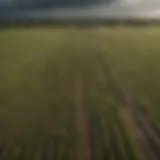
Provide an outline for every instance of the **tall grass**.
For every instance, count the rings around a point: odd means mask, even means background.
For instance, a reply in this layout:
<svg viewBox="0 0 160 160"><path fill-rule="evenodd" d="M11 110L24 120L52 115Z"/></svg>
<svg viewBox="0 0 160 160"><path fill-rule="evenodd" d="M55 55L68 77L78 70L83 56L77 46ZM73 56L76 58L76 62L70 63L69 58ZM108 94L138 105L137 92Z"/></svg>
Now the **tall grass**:
<svg viewBox="0 0 160 160"><path fill-rule="evenodd" d="M160 28L136 28L117 27L113 28L95 28L89 29L59 28L53 29L41 28L34 28L27 29L19 28L0 30L0 71L1 75L0 84L0 146L1 158L12 159L34 159L38 160L43 159L53 159L60 160L64 159L72 160L76 159L78 144L78 136L76 124L76 110L73 102L74 92L72 77L78 73L84 78L86 88L85 92L89 102L88 108L93 112L93 135L92 141L95 159L105 159L105 157L109 157L113 159L117 159L116 154L120 154L123 159L140 159L139 151L135 150L136 146L132 133L124 129L123 122L119 122L112 110L121 106L118 101L105 85L110 83L109 78L107 79L102 70L101 65L97 59L97 54L103 54L106 61L114 70L116 80L130 91L135 96L146 105L150 119L158 126L160 126L159 113L159 103L160 105L159 94L160 69L159 62L160 58L159 54L160 50L159 44L160 38ZM112 152L108 155L106 152Z"/></svg>

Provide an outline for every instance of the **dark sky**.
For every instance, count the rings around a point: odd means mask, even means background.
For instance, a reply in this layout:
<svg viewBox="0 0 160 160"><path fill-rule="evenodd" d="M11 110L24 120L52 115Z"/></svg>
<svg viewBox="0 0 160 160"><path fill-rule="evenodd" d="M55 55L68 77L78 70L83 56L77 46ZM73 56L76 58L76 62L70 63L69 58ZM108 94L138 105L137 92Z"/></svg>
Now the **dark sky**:
<svg viewBox="0 0 160 160"><path fill-rule="evenodd" d="M26 16L36 18L43 18L48 17L52 18L56 17L61 18L70 18L89 17L87 18L96 17L100 18L107 17L131 17L133 16L155 18L160 18L160 0L114 0L110 3L106 2L102 3L98 3L94 4L95 3L89 3L89 5L85 5L77 7L63 8L59 7L55 8L52 5L54 5L53 1L61 1L59 0L51 0L52 3L48 9L42 7L41 11L36 9L34 10L20 15L22 16ZM51 1L49 0L0 0L0 4L6 3L9 4L26 4L24 3L25 1L27 5L30 2L34 3L34 5L46 3L46 1ZM19 16L19 14L16 15L12 14L12 16ZM65 0L60 0L63 1ZM81 1L83 0L78 0ZM101 0L104 1L106 0ZM51 8L53 7L54 9Z"/></svg>
<svg viewBox="0 0 160 160"><path fill-rule="evenodd" d="M48 7L63 6L67 6L67 5L71 6L72 5L77 5L75 4L79 5L84 4L85 6L88 2L88 4L94 3L96 0L0 0L0 5L13 6L16 7L14 6L27 7L37 7L42 6L42 8L47 6ZM113 2L117 0L98 0L99 1L98 2L102 1L107 2L111 1Z"/></svg>
<svg viewBox="0 0 160 160"><path fill-rule="evenodd" d="M160 0L0 0L0 5L4 4L9 5L13 5L18 4L16 5L20 4L25 6L29 5L30 6L35 5L39 6L38 5L48 4L46 3L51 4L53 4L50 6L53 6L57 4L57 3L61 5L66 4L73 4L78 3L76 4L81 4L85 2L87 2L91 4L92 4L92 3L97 1L98 2L102 1L103 2L111 2L113 4L117 5L117 7L126 6L130 6L130 5L134 6L139 5L148 6L152 5L150 6L158 6L156 5L160 6Z"/></svg>

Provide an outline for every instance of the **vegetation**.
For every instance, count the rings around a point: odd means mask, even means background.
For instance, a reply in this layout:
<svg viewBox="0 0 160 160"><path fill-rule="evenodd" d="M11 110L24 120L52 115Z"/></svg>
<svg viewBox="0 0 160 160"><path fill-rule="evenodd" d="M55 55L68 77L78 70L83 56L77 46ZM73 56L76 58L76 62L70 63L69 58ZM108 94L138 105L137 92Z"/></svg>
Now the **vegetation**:
<svg viewBox="0 0 160 160"><path fill-rule="evenodd" d="M136 138L135 132L132 132L133 126L128 123L127 114L123 110L123 104L117 94L113 90L114 82L125 88L146 107L148 119L160 128L159 112L160 76L159 57L160 48L159 44L160 38L160 31L158 27L124 27L79 29L70 27L66 28L18 28L2 29L0 32L0 73L1 73L0 86L0 159L4 160L64 160L87 159L90 155L93 160L102 160L106 159L117 160L142 160L146 158ZM103 65L108 65L114 73L114 80L106 71ZM104 60L99 59L99 55Z"/></svg>

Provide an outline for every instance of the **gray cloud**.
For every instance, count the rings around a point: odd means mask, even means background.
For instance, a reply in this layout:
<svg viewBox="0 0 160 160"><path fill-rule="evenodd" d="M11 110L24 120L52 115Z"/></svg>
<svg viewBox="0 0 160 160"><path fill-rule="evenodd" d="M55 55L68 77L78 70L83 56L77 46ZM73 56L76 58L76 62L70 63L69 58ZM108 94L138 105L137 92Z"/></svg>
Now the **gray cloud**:
<svg viewBox="0 0 160 160"><path fill-rule="evenodd" d="M37 9L26 11L15 12L9 15L12 18L24 18L37 19L58 18L64 19L75 18L106 18L113 17L117 18L124 17L139 17L156 18L160 18L160 0L115 0L111 3L107 3L110 1L108 1L101 3L91 3L91 0L87 5L80 0L78 0L82 2L80 3L76 2L79 4L71 7L62 7L59 2L61 2L58 0L54 0L53 4L53 0L49 7L45 7L43 6L48 6L48 5L50 1L48 0L13 0L15 7L15 2L17 3L20 8L25 6L27 6L28 3L32 1L32 6L37 6L37 3L41 3L38 5L43 7L40 9ZM56 1L58 1L59 5L57 5ZM62 3L65 0L61 0ZM82 4L84 5L79 5Z"/></svg>

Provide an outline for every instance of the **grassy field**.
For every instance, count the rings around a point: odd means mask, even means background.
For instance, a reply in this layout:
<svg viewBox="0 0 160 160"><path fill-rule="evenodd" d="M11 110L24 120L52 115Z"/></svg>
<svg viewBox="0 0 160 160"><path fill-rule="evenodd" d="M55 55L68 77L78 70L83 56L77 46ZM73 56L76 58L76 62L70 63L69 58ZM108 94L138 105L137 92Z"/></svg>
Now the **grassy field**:
<svg viewBox="0 0 160 160"><path fill-rule="evenodd" d="M146 106L148 113L148 118L155 123L158 128L160 128L160 116L159 108L160 102L159 98L160 92L160 44L160 29L157 27L130 27L126 27L79 29L69 28L34 28L26 29L24 28L4 29L0 31L0 71L1 75L0 84L0 159L5 160L80 160L89 160L85 154L92 155L92 159L97 160L103 160L107 159L116 160L140 160L145 159L136 140L135 136L132 132L131 127L124 122L128 115L124 116L124 120L118 115L117 110L121 110L121 104L110 88L110 84L112 80L109 75L103 71L102 63L98 58L100 54L104 60L103 62L112 68L116 82L123 86L137 98ZM85 133L83 129L91 129ZM87 116L90 117L89 123L87 120ZM82 115L87 112L87 115Z"/></svg>

